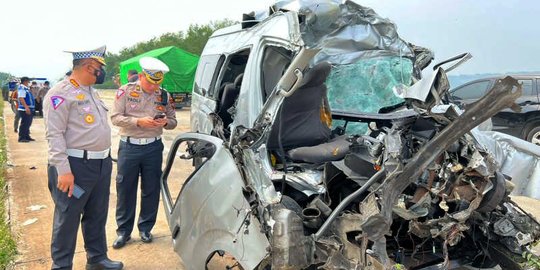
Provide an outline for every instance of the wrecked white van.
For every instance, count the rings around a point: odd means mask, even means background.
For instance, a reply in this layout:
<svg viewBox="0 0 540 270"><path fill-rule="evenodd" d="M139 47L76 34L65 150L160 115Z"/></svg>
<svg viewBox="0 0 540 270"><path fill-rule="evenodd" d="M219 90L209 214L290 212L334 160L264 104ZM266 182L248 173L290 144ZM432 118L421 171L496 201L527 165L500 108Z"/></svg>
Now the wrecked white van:
<svg viewBox="0 0 540 270"><path fill-rule="evenodd" d="M509 195L517 179L503 172L496 156L481 141L490 139L471 130L502 109L512 106L522 87L510 77L498 82L488 94L462 114L444 99L449 87L444 68L438 67L432 77L421 79L421 71L433 60L430 51L403 41L397 34L395 25L369 9L348 1L281 1L267 12L245 15L244 23L215 32L204 49L197 71L192 102L191 127L193 132L179 135L173 143L162 179L162 194L174 246L188 269L205 269L214 254L231 254L241 269L451 269L464 265L486 268L499 264L505 269L534 269L537 258L531 248L540 238L540 224L512 201Z"/></svg>

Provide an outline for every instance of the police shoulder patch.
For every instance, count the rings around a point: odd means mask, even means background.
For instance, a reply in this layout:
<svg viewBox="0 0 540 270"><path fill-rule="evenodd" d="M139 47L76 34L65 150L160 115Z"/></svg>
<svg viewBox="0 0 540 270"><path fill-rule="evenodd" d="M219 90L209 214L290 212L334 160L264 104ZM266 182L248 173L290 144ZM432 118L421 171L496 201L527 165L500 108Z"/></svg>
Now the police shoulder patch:
<svg viewBox="0 0 540 270"><path fill-rule="evenodd" d="M118 89L116 94L116 98L118 99L124 95L125 94L125 90L121 89Z"/></svg>
<svg viewBox="0 0 540 270"><path fill-rule="evenodd" d="M51 103L53 107L54 111L55 110L66 100L63 97L59 96L52 96L51 99Z"/></svg>

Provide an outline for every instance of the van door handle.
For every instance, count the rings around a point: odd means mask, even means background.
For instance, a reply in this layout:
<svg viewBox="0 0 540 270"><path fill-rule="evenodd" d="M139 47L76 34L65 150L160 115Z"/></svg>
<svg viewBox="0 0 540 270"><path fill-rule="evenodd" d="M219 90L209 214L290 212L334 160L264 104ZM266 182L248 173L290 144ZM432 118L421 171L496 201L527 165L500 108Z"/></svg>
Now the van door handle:
<svg viewBox="0 0 540 270"><path fill-rule="evenodd" d="M172 232L172 239L176 239L176 238L180 231L180 227L177 225L176 224Z"/></svg>

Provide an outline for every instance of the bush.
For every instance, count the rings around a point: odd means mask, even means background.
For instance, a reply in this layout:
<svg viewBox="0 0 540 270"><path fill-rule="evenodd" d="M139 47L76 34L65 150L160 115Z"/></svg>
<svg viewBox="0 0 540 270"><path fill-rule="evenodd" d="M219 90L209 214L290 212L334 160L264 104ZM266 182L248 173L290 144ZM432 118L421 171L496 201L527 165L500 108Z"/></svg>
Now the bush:
<svg viewBox="0 0 540 270"><path fill-rule="evenodd" d="M0 164L2 167L0 173L0 269L6 269L8 265L12 262L17 251L16 248L16 243L11 232L10 226L7 219L7 208L6 204L8 195L7 192L7 184L5 181L5 165L7 160L6 145L5 131L2 127L0 130ZM3 128L4 125L3 111L4 101L0 96L0 123Z"/></svg>

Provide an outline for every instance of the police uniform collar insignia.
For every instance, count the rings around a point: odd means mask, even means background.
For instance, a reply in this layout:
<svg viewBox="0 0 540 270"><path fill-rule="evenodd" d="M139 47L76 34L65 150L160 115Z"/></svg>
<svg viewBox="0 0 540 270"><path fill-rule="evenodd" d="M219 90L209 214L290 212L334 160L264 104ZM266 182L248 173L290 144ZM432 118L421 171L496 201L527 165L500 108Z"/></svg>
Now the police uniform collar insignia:
<svg viewBox="0 0 540 270"><path fill-rule="evenodd" d="M140 97L140 94L137 92L131 92L130 95L131 97L135 97L136 98Z"/></svg>
<svg viewBox="0 0 540 270"><path fill-rule="evenodd" d="M82 101L83 100L85 99L85 95L81 93L76 96L77 99Z"/></svg>
<svg viewBox="0 0 540 270"><path fill-rule="evenodd" d="M65 99L63 97L57 96L52 96L51 98L51 102L54 110L55 110L63 103Z"/></svg>
<svg viewBox="0 0 540 270"><path fill-rule="evenodd" d="M74 87L79 88L80 87L79 83L75 80L74 79L70 79L70 82Z"/></svg>
<svg viewBox="0 0 540 270"><path fill-rule="evenodd" d="M135 90L137 91L141 91L141 89L140 85L137 84Z"/></svg>

